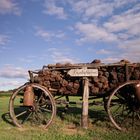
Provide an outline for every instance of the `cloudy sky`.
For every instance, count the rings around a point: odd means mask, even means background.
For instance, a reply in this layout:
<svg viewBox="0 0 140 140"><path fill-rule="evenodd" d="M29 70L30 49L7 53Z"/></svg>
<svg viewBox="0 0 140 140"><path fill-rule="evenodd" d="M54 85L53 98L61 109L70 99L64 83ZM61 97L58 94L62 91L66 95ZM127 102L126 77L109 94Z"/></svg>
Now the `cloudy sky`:
<svg viewBox="0 0 140 140"><path fill-rule="evenodd" d="M102 62L107 63L117 62L121 59L127 59L133 62L140 62L140 0L0 0L0 90L6 90L17 87L29 80L27 70L33 70L42 68L43 65L51 64L59 62L63 63L67 62L76 63L90 62L95 59L100 59Z"/></svg>

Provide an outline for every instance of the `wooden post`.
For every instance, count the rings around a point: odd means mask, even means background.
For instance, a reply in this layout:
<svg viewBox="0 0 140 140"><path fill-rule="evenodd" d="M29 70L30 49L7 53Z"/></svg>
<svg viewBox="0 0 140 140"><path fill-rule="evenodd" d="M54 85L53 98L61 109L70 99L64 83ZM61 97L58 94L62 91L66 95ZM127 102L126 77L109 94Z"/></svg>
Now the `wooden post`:
<svg viewBox="0 0 140 140"><path fill-rule="evenodd" d="M92 77L90 76L94 77L92 76L98 76L98 69L89 69L86 67L84 67L80 69L71 69L68 71L68 75L72 76L73 77L84 77L83 80L83 96L82 109L81 122L81 126L86 129L88 128L88 106L89 90L89 82L87 77Z"/></svg>
<svg viewBox="0 0 140 140"><path fill-rule="evenodd" d="M82 107L82 111L81 124L83 128L87 129L88 127L88 103L89 93L89 89L88 82L89 82L87 77L84 77L83 82L84 85L82 86L84 87L83 92L83 98Z"/></svg>

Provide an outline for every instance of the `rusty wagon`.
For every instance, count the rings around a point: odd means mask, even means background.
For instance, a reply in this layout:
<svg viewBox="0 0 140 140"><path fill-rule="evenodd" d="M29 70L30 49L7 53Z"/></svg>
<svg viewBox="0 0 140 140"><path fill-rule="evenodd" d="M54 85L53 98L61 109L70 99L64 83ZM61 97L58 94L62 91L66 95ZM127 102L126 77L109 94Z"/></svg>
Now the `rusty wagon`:
<svg viewBox="0 0 140 140"><path fill-rule="evenodd" d="M104 107L108 114L110 120L114 125L117 129L122 130L130 128L140 129L140 63L132 63L123 60L117 63L104 64L97 60L96 60L91 63L69 64L71 63L63 64L59 64L43 66L41 70L29 71L29 75L30 77L29 81L14 91L10 99L9 106L10 115L13 121L16 126L21 127L32 124L46 128L52 123L54 118L56 114L56 104L60 104L62 102L61 97L66 97L65 103L67 108L69 104L69 96L83 96L83 79L87 76L86 73L88 69L88 77L89 99L93 100L101 97ZM92 76L92 72L94 73ZM72 76L71 71L73 74Z"/></svg>

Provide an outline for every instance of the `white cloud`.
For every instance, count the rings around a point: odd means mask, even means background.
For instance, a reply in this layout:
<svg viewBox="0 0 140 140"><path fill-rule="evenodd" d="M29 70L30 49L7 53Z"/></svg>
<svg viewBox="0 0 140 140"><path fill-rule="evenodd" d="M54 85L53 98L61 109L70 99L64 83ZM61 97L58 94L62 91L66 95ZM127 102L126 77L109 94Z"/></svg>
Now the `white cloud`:
<svg viewBox="0 0 140 140"><path fill-rule="evenodd" d="M108 43L109 47L110 46L112 42L114 44L112 53L107 51L105 46L102 50L96 52L96 54L102 54L108 56L104 61L107 62L113 62L118 61L121 59L127 59L131 61L139 62L140 58L140 28L139 29L140 23L140 3L138 3L138 0L132 0L128 2L127 0L122 1L118 0L110 1L111 4L109 5L106 0L94 0L96 1L91 0L83 1L85 0L80 0L74 5L73 6L75 11L82 16L83 21L75 24L75 30L78 35L79 35L79 39L77 39L77 42L81 44L91 42L95 43L104 42ZM103 7L100 9L98 8L100 4L103 5L105 4L108 9L110 5L110 12L103 8ZM102 17L108 17L107 20L105 18L102 23ZM93 22L93 19L98 19L97 22ZM97 13L94 11L96 8ZM86 22L84 19L87 18ZM90 7L92 7L91 9L90 11ZM104 12L103 14L101 13ZM113 13L116 12L115 14Z"/></svg>
<svg viewBox="0 0 140 140"><path fill-rule="evenodd" d="M6 35L0 34L0 45L4 45L8 43L6 42L9 42L9 37Z"/></svg>
<svg viewBox="0 0 140 140"><path fill-rule="evenodd" d="M126 59L130 59L133 61L138 61L140 52L139 39L140 41L140 5L139 0L129 0L131 1L125 0L79 0L65 0L65 4L63 1L54 0L51 0L50 7L61 7L63 10L62 10L65 15L64 10L63 6L67 6L72 8L72 10L77 17L79 17L80 21L80 22L77 21L71 31L75 31L79 38L75 39L78 44L89 43L87 42L94 43L108 43L109 46L111 46L111 43L114 44L113 48L114 52L110 52L106 50L106 47L95 53L97 54L101 54L110 56L106 59L106 60L110 62L113 61L111 62L118 60L117 58L121 59L126 58ZM62 55L58 53L54 54L54 58L60 58L58 57ZM50 36L54 36L47 32L44 36L51 38ZM53 15L59 16L58 15L52 12L52 16ZM48 1L48 4L46 0L46 6L48 5L49 7Z"/></svg>
<svg viewBox="0 0 140 140"><path fill-rule="evenodd" d="M44 13L50 15L55 15L57 18L62 19L66 19L67 17L67 16L65 12L63 7L59 6L58 7L55 1L56 0L45 0L44 6L45 8L43 12Z"/></svg>
<svg viewBox="0 0 140 140"><path fill-rule="evenodd" d="M72 0L68 2L71 6L73 10L77 13L81 15L82 19L87 19L91 20L93 18L100 19L100 18L109 16L113 15L115 11L119 8L121 8L128 5L128 4L130 5L134 3L136 3L140 0L130 0L132 1L124 0L85 0L87 1L83 0Z"/></svg>
<svg viewBox="0 0 140 140"><path fill-rule="evenodd" d="M76 31L81 35L81 38L77 41L80 43L87 42L91 41L89 42L103 41L108 42L117 41L117 38L113 33L109 32L103 28L102 27L98 27L97 25L90 23L85 24L81 23L77 23L75 27Z"/></svg>
<svg viewBox="0 0 140 140"><path fill-rule="evenodd" d="M83 20L94 19L92 18L96 19L95 18L99 19L99 18L111 15L113 13L114 3L110 1L102 0L77 0L78 1L72 0L74 1L70 2L71 5L73 10L79 14L80 14Z"/></svg>
<svg viewBox="0 0 140 140"><path fill-rule="evenodd" d="M132 61L139 62L140 60L140 39L133 39L135 40L131 40L124 42L124 43L119 45L119 48L123 50L122 55L124 57L131 60Z"/></svg>
<svg viewBox="0 0 140 140"><path fill-rule="evenodd" d="M121 32L123 31L131 35L140 35L140 27L139 29L140 21L140 14L139 10L140 8L140 4L136 5L132 8L119 15L115 15L111 17L113 18L110 18L109 22L106 22L104 25L105 28L111 32Z"/></svg>
<svg viewBox="0 0 140 140"><path fill-rule="evenodd" d="M34 60L38 59L38 57L34 55L28 55L30 56L26 56L23 58L19 58L17 59L23 63L34 63Z"/></svg>
<svg viewBox="0 0 140 140"><path fill-rule="evenodd" d="M32 63L33 61L33 59L25 58L19 58L19 62L20 61L24 63Z"/></svg>
<svg viewBox="0 0 140 140"><path fill-rule="evenodd" d="M8 14L13 13L11 14L20 15L21 14L21 10L16 2L13 1L15 0L0 0L0 14Z"/></svg>
<svg viewBox="0 0 140 140"><path fill-rule="evenodd" d="M60 52L53 52L51 56L52 56L52 57L55 62L55 63L60 62L61 63L65 63L70 62L68 63L73 63L75 61L72 59L68 57L70 56L65 55Z"/></svg>
<svg viewBox="0 0 140 140"><path fill-rule="evenodd" d="M4 87L10 86L12 87L15 86L13 87L18 87L22 85L24 83L17 81L13 80L15 81L8 81L0 82L0 90Z"/></svg>
<svg viewBox="0 0 140 140"><path fill-rule="evenodd" d="M28 78L28 74L27 70L24 69L20 67L14 67L11 65L5 65L5 67L0 69L0 77L7 78L18 78L27 79Z"/></svg>
<svg viewBox="0 0 140 140"><path fill-rule="evenodd" d="M109 57L102 59L103 64L104 63L115 63L120 61L122 59L119 57L115 57L111 56L113 57Z"/></svg>
<svg viewBox="0 0 140 140"><path fill-rule="evenodd" d="M72 57L70 53L70 49L69 51L66 47L64 50L64 48L60 50L61 49L55 48L50 48L49 50L48 48L49 54L50 54L52 59L54 62L55 63L75 63L79 61L77 59Z"/></svg>
<svg viewBox="0 0 140 140"><path fill-rule="evenodd" d="M113 1L114 5L115 8L120 8L126 6L124 5L128 5L129 2L130 6L132 4L139 1L140 0L128 0L130 1L126 0L114 0L114 3Z"/></svg>
<svg viewBox="0 0 140 140"><path fill-rule="evenodd" d="M0 91L5 91L15 89L21 86L27 82L27 80L23 79L14 80L16 79L12 80L14 79L10 79L0 78Z"/></svg>
<svg viewBox="0 0 140 140"><path fill-rule="evenodd" d="M54 31L48 31L41 28L38 28L36 34L38 36L39 36L43 39L47 41L52 41L54 39L61 39L65 38L65 36L64 32L60 31L52 32Z"/></svg>
<svg viewBox="0 0 140 140"><path fill-rule="evenodd" d="M103 3L105 2L95 1L91 1L91 5L89 1L88 6L85 10L85 13L84 13L86 17L92 18L93 17L98 18L108 16L112 14L113 10L113 8L112 3L108 2Z"/></svg>
<svg viewBox="0 0 140 140"><path fill-rule="evenodd" d="M115 47L116 51L111 51L113 52L108 53L107 58L104 58L103 61L105 63L119 62L122 59L126 59L130 61L131 62L139 62L140 60L140 39L134 39L136 40L132 40L126 41L120 44L116 48Z"/></svg>
<svg viewBox="0 0 140 140"><path fill-rule="evenodd" d="M39 29L36 34L38 36L39 36L44 39L48 41L50 41L51 36L52 38L52 33L49 32L42 29Z"/></svg>
<svg viewBox="0 0 140 140"><path fill-rule="evenodd" d="M99 50L95 53L98 54L111 54L111 51L105 50L106 49L103 49Z"/></svg>

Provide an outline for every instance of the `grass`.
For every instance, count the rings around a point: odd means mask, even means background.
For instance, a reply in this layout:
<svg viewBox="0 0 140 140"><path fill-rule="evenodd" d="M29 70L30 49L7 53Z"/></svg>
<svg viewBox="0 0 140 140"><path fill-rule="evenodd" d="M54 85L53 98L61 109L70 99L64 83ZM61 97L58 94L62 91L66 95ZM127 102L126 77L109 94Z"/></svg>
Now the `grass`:
<svg viewBox="0 0 140 140"><path fill-rule="evenodd" d="M109 120L107 115L103 107L97 106L90 107L89 112L89 127L88 129L84 129L80 127L81 111L81 106L79 105L74 105L70 106L70 108L64 116L61 112L58 112L58 114L55 120L51 126L46 130L44 130L40 128L18 128L13 125L9 116L8 112L9 96L1 96L0 99L0 116L1 114L0 123L0 140L47 140L98 140L111 140L109 139L118 140L140 140L140 135L139 133L125 132L121 132L117 130L114 128ZM76 100L73 96L71 101ZM63 107L59 106L60 110L61 109Z"/></svg>
<svg viewBox="0 0 140 140"><path fill-rule="evenodd" d="M11 96L12 92L0 92L0 97L5 96L3 97L7 96L7 97Z"/></svg>

